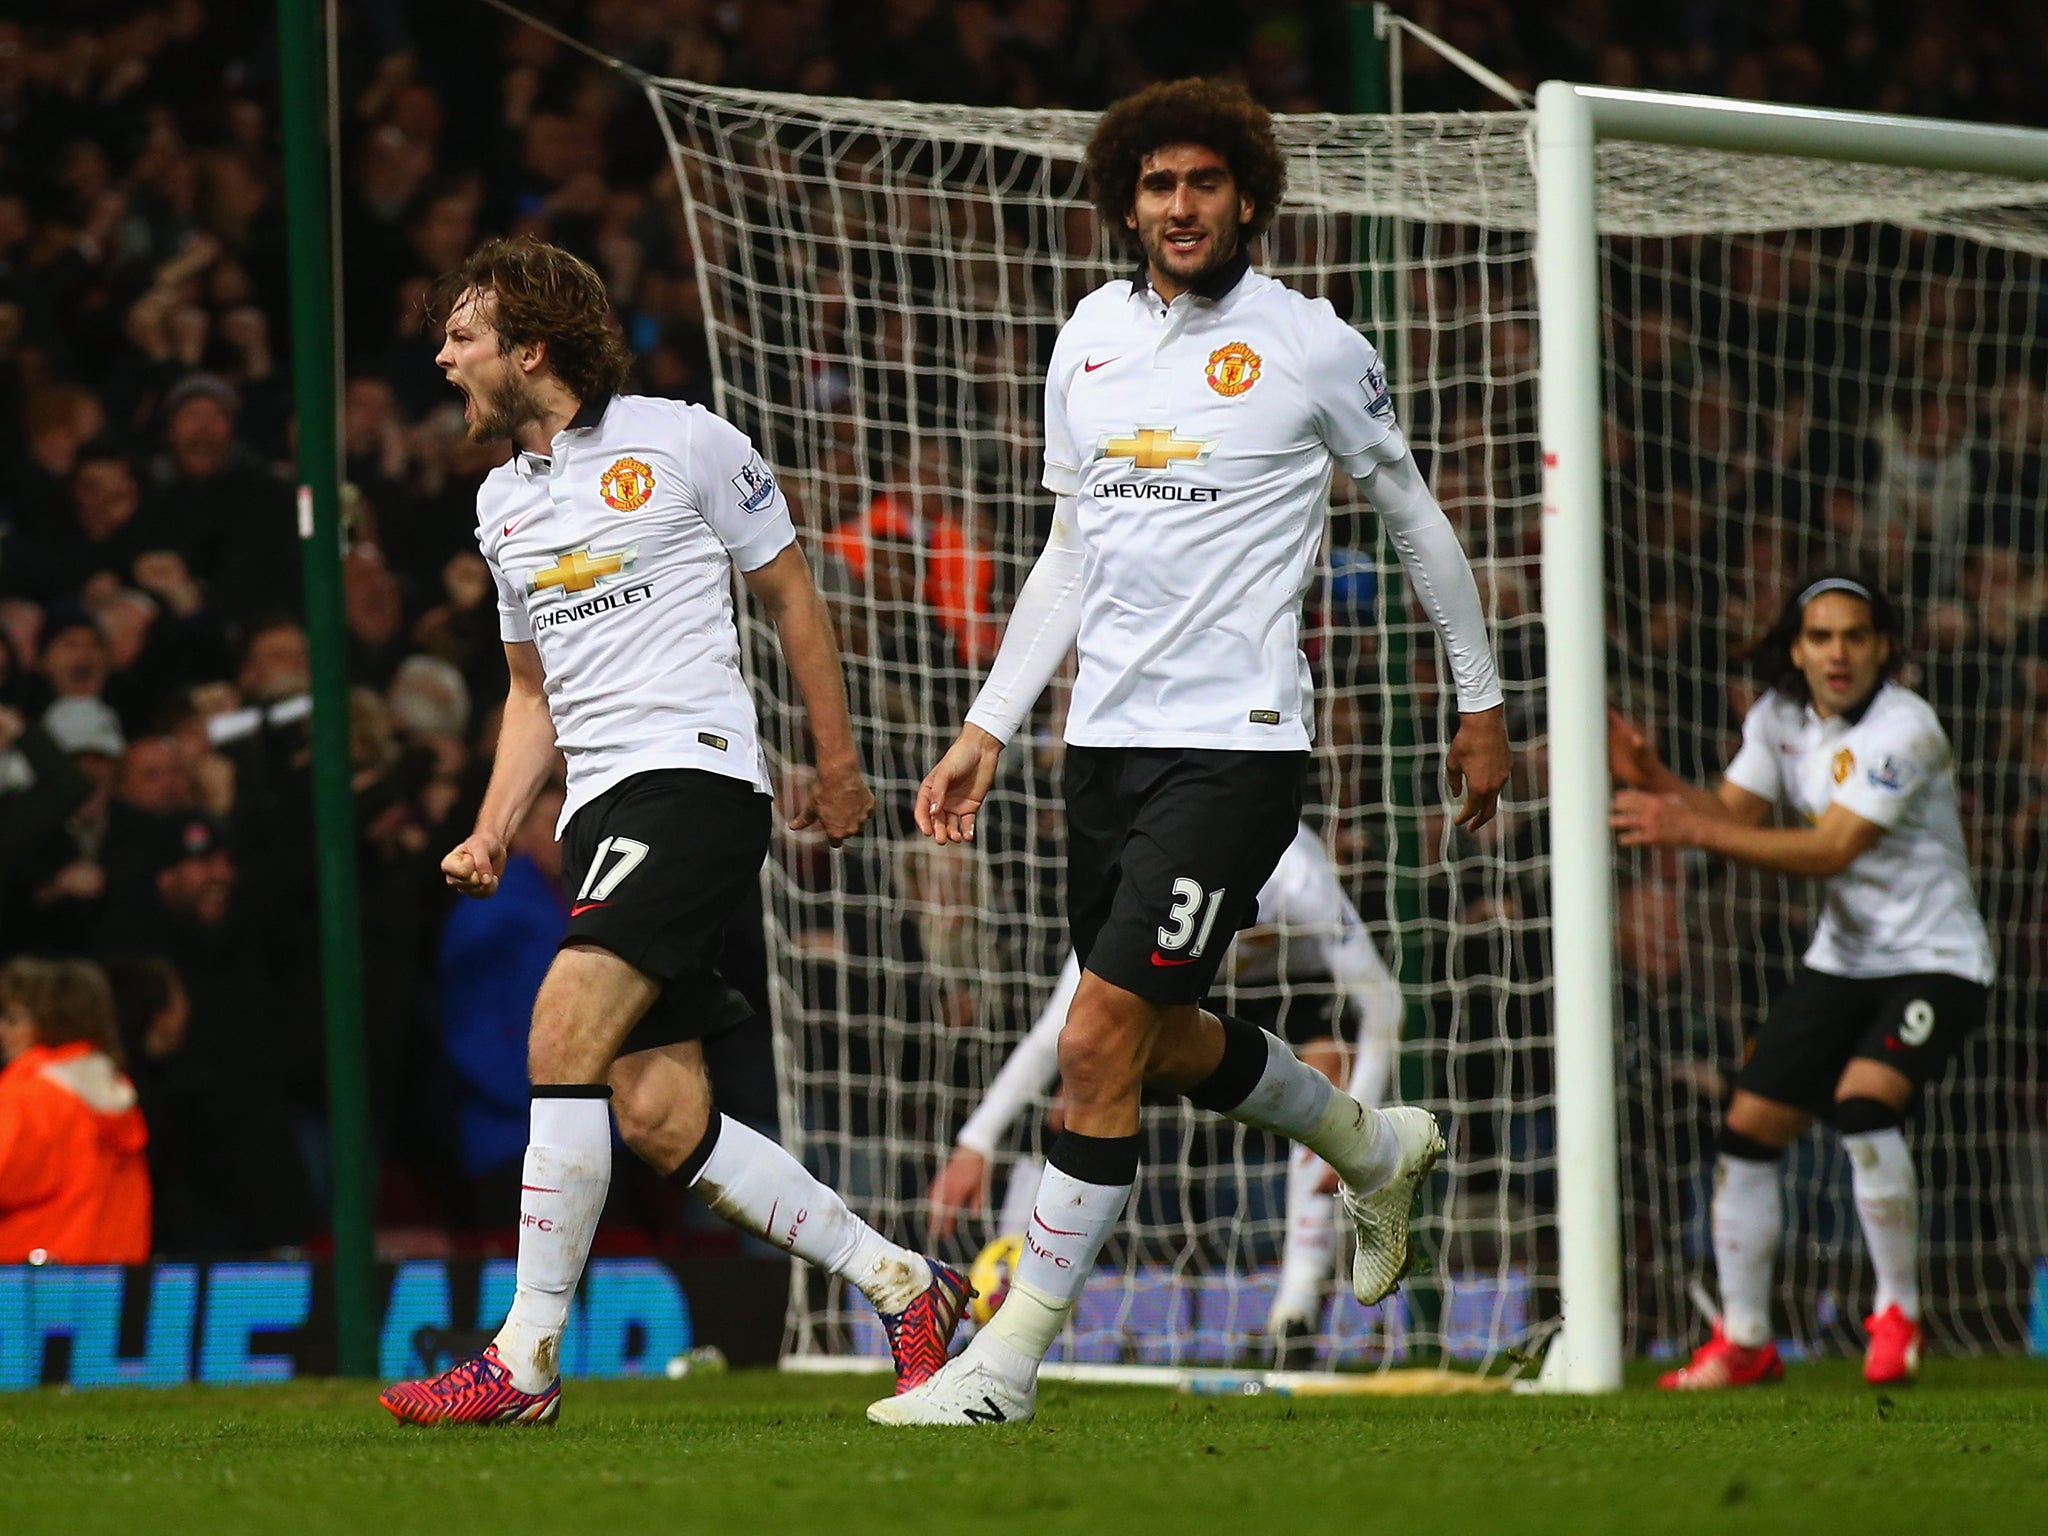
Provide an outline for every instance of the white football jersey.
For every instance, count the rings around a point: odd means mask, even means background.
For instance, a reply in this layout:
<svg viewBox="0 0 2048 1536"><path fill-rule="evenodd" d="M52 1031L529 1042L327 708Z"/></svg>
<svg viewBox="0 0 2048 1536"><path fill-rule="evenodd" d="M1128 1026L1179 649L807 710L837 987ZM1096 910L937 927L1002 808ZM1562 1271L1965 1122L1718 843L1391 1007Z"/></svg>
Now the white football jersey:
<svg viewBox="0 0 2048 1536"><path fill-rule="evenodd" d="M1085 552L1076 676L1065 739L1081 746L1307 750L1315 725L1311 673L1300 643L1301 610L1324 529L1332 462L1361 478L1405 452L1377 354L1330 306L1255 271L1224 271L1215 297L1193 292L1167 305L1147 283L1111 281L1082 300L1058 337L1046 381L1044 484L1057 495L1075 497L1075 532Z"/></svg>
<svg viewBox="0 0 2048 1536"><path fill-rule="evenodd" d="M746 435L702 407L658 398L622 395L585 410L553 440L551 458L520 452L486 478L478 493L478 541L496 582L502 638L535 643L545 671L547 703L568 770L567 796L558 831L582 805L631 774L659 768L696 768L738 778L770 793L752 697L742 671L731 572L759 569L795 540L788 508L772 474Z"/></svg>
<svg viewBox="0 0 2048 1536"><path fill-rule="evenodd" d="M1824 885L1823 913L1804 960L1817 971L1854 978L1938 971L1988 985L1996 974L1993 954L1970 880L1949 743L1931 706L1914 692L1887 679L1858 716L1822 719L1808 706L1768 690L1745 718L1741 748L1725 774L1731 783L1773 803L1784 803L1812 824L1834 803L1887 830L1885 836Z"/></svg>

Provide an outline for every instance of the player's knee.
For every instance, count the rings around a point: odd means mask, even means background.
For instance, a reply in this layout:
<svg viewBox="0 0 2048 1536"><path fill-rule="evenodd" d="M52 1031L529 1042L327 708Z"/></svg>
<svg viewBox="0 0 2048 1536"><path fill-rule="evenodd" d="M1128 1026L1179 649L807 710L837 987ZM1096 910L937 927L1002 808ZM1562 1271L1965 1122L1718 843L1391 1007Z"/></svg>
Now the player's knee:
<svg viewBox="0 0 2048 1536"><path fill-rule="evenodd" d="M595 1081L597 1077L582 1069L561 1032L548 1027L542 1019L536 1018L529 1036L528 1047L528 1068L530 1081L537 1083L555 1083Z"/></svg>
<svg viewBox="0 0 2048 1536"><path fill-rule="evenodd" d="M1134 1091L1142 1078L1141 1041L1120 1020L1104 1015L1084 1016L1071 1017L1061 1036L1059 1055L1063 1095L1071 1102L1089 1103Z"/></svg>
<svg viewBox="0 0 2048 1536"><path fill-rule="evenodd" d="M1716 1150L1722 1156L1750 1162L1775 1162L1783 1153L1783 1147L1774 1145L1725 1124L1716 1136Z"/></svg>
<svg viewBox="0 0 2048 1536"><path fill-rule="evenodd" d="M704 1116L693 1112L690 1102L664 1096L644 1087L636 1091L614 1094L613 1106L621 1138L636 1156L660 1173L667 1174L680 1165L703 1136Z"/></svg>
<svg viewBox="0 0 2048 1536"><path fill-rule="evenodd" d="M1902 1123L1903 1113L1900 1108L1875 1098L1860 1096L1852 1096L1839 1099L1835 1107L1835 1125L1842 1135L1855 1135L1894 1129Z"/></svg>
<svg viewBox="0 0 2048 1536"><path fill-rule="evenodd" d="M544 998L533 1016L528 1042L528 1062L530 1081L537 1083L593 1083L605 1081L608 1058L603 1049L573 1017L549 1008Z"/></svg>
<svg viewBox="0 0 2048 1536"><path fill-rule="evenodd" d="M626 1057L615 1063L609 1077L613 1092L613 1107L622 1141L642 1160L665 1175L678 1167L703 1140L710 1115L709 1082L679 1079L673 1071L663 1071Z"/></svg>
<svg viewBox="0 0 2048 1536"><path fill-rule="evenodd" d="M553 1048L553 1043L536 1024L529 1037L527 1065L529 1080L535 1083L550 1083L560 1081L556 1071L558 1054Z"/></svg>
<svg viewBox="0 0 2048 1536"><path fill-rule="evenodd" d="M610 1079L613 1090L612 1106L621 1137L633 1151L639 1152L657 1136L666 1117L666 1107L658 1095L648 1091L641 1075L614 1070Z"/></svg>

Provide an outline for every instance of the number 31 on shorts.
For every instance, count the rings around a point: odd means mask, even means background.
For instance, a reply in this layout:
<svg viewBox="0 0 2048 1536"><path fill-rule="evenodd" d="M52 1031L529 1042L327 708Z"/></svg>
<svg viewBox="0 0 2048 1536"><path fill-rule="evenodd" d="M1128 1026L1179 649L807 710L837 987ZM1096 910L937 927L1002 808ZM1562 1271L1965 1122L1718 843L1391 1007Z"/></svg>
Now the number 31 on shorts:
<svg viewBox="0 0 2048 1536"><path fill-rule="evenodd" d="M1206 894L1199 883L1189 877L1179 877L1173 883L1174 904L1169 913L1169 926L1162 926L1156 931L1160 951L1175 951L1187 947L1190 959L1200 957L1209 938L1225 894L1223 887Z"/></svg>
<svg viewBox="0 0 2048 1536"><path fill-rule="evenodd" d="M605 902L617 887L647 856L650 846L638 840L621 836L610 836L601 841L594 853L588 873L574 901ZM605 869L606 858L611 855L617 856L610 869Z"/></svg>

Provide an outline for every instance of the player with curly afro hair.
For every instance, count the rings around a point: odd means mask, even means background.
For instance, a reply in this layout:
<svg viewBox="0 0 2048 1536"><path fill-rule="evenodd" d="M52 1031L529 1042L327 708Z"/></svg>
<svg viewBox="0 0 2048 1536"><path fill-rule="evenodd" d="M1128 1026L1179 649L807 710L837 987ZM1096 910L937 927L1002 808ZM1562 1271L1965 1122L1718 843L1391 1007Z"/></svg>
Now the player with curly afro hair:
<svg viewBox="0 0 2048 1536"><path fill-rule="evenodd" d="M1259 237L1271 224L1287 187L1286 161L1276 139L1271 115L1235 81L1193 78L1156 84L1119 101L1103 115L1086 153L1085 167L1091 195L1104 228L1120 233L1127 249L1157 265L1157 255L1138 206L1140 193L1161 149L1196 146L1220 157L1239 201L1239 218L1206 253L1197 272L1181 274L1193 279L1230 261L1246 243Z"/></svg>
<svg viewBox="0 0 2048 1536"><path fill-rule="evenodd" d="M1038 1374L1138 1183L1142 1093L1171 1088L1196 1106L1300 1145L1289 1172L1289 1231L1352 1229L1352 1293L1370 1307L1392 1293L1409 1267L1411 1206L1446 1144L1435 1118L1418 1106L1377 1107L1342 1084L1343 1052L1326 1020L1296 1022L1302 1051L1250 1020L1204 1011L1231 935L1258 917L1258 895L1298 837L1316 716L1310 664L1298 641L1327 521L1330 478L1341 467L1382 523L1442 642L1462 719L1444 759L1465 828L1490 822L1513 763L1486 616L1467 557L1406 443L1377 349L1328 303L1252 266L1249 246L1274 220L1287 180L1273 119L1234 83L1193 79L1151 86L1111 107L1084 155L1096 211L1143 262L1078 298L1045 366L1043 486L1054 496L1047 542L1018 594L995 659L957 737L920 785L913 811L920 831L942 845L971 840L1006 750L1071 652L1078 657L1065 723L1066 909L1080 972L1056 1039L1066 1123L1051 1146L1004 1303L966 1347L919 1384L868 1407L871 1423L1014 1427L1035 1415ZM1267 1324L1277 1360L1307 1351L1322 1313L1321 1257L1284 1285Z"/></svg>

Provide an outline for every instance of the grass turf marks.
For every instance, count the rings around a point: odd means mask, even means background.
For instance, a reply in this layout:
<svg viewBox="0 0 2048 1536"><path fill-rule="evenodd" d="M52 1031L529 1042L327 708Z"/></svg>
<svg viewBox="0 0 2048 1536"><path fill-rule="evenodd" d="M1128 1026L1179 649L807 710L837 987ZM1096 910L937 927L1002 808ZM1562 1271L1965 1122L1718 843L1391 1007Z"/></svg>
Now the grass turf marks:
<svg viewBox="0 0 2048 1536"><path fill-rule="evenodd" d="M1796 1368L1787 1386L1734 1394L1662 1395L1639 1387L1614 1398L1196 1398L1152 1390L1045 1386L1037 1424L973 1432L884 1430L865 1424L861 1410L887 1378L794 1378L759 1372L682 1382L570 1383L556 1430L417 1430L390 1422L365 1384L320 1382L261 1388L0 1395L0 1531L15 1532L431 1533L664 1532L833 1533L1011 1530L1028 1508L1034 1528L1254 1536L1282 1530L1477 1532L1853 1531L1857 1534L2038 1531L2048 1500L2048 1362L1933 1361L1923 1387L1879 1394L1862 1386L1852 1361Z"/></svg>

